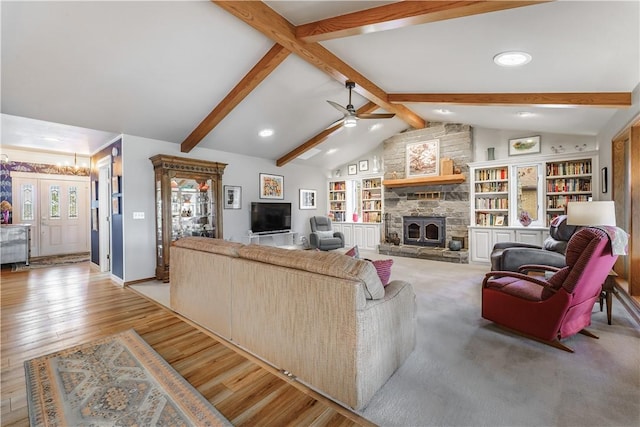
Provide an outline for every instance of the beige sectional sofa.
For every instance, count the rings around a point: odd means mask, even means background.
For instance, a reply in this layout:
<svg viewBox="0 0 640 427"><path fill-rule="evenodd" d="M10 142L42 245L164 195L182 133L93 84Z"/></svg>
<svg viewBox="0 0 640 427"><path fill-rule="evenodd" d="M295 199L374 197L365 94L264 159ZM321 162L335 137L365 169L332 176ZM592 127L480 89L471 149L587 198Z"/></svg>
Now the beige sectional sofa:
<svg viewBox="0 0 640 427"><path fill-rule="evenodd" d="M415 295L409 282L395 280L383 287L372 264L337 253L286 249L229 242L223 240L198 237L188 237L176 241L171 249L170 290L172 309L283 370L289 371L301 381L354 409L363 409L375 393L404 361L414 348L416 320Z"/></svg>

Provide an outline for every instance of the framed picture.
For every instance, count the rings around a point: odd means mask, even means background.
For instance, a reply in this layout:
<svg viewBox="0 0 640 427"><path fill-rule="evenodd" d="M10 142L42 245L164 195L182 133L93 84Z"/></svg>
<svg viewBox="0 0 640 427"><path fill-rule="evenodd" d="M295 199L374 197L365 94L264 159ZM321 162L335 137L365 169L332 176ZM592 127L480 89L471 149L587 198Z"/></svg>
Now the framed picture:
<svg viewBox="0 0 640 427"><path fill-rule="evenodd" d="M355 164L350 164L352 165L348 165L348 174L351 175L356 175L357 173L357 165Z"/></svg>
<svg viewBox="0 0 640 427"><path fill-rule="evenodd" d="M242 188L239 186L235 186L223 185L224 201L224 206L223 204L224 209L241 209L241 196Z"/></svg>
<svg viewBox="0 0 640 427"><path fill-rule="evenodd" d="M504 224L504 216L500 215L496 216L494 225L497 226L503 226Z"/></svg>
<svg viewBox="0 0 640 427"><path fill-rule="evenodd" d="M299 200L299 209L317 209L316 200L316 190L300 189Z"/></svg>
<svg viewBox="0 0 640 427"><path fill-rule="evenodd" d="M514 139L509 139L509 155L512 156L527 154L540 153L541 151L540 136L529 136L531 137L526 137Z"/></svg>
<svg viewBox="0 0 640 427"><path fill-rule="evenodd" d="M119 196L116 196L112 197L112 215L116 215L121 213L120 210L120 198Z"/></svg>
<svg viewBox="0 0 640 427"><path fill-rule="evenodd" d="M369 167L368 160L360 160L359 163L359 169L361 172L364 171L368 171Z"/></svg>
<svg viewBox="0 0 640 427"><path fill-rule="evenodd" d="M425 176L439 175L439 139L422 142L414 143L406 145L406 177Z"/></svg>
<svg viewBox="0 0 640 427"><path fill-rule="evenodd" d="M112 177L112 193L120 193L120 183L119 176L115 175L113 176Z"/></svg>
<svg viewBox="0 0 640 427"><path fill-rule="evenodd" d="M284 177L280 175L274 175L270 174L260 173L259 176L260 199L284 199Z"/></svg>
<svg viewBox="0 0 640 427"><path fill-rule="evenodd" d="M608 171L607 167L603 167L601 170L601 183L602 193L607 193L608 191Z"/></svg>

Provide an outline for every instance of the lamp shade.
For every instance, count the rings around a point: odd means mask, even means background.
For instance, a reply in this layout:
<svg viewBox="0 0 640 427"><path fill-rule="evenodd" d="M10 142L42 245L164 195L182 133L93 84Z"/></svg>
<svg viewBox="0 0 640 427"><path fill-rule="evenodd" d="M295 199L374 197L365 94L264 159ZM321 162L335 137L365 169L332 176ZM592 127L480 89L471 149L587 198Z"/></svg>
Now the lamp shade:
<svg viewBox="0 0 640 427"><path fill-rule="evenodd" d="M567 225L592 226L616 226L615 213L615 206L613 201L594 201L590 202L568 202L567 207Z"/></svg>

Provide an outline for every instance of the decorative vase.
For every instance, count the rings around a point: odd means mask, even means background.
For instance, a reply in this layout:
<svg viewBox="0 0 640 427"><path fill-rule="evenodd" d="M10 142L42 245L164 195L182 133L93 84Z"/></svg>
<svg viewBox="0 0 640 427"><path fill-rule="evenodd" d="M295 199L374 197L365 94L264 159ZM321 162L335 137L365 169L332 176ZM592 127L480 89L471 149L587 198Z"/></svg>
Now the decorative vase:
<svg viewBox="0 0 640 427"><path fill-rule="evenodd" d="M2 215L3 223L5 224L9 224L9 211L2 211Z"/></svg>
<svg viewBox="0 0 640 427"><path fill-rule="evenodd" d="M532 221L531 217L529 216L528 212L524 211L522 211L519 216L519 222L525 227L530 225Z"/></svg>
<svg viewBox="0 0 640 427"><path fill-rule="evenodd" d="M462 242L459 240L450 240L449 245L449 249L452 251L460 251L462 247Z"/></svg>

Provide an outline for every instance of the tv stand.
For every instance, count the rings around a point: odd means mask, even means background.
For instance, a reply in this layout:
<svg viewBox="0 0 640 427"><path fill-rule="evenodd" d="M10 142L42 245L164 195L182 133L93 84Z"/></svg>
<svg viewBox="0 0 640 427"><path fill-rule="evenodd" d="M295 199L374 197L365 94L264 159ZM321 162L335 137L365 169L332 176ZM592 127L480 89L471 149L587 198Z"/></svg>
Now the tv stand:
<svg viewBox="0 0 640 427"><path fill-rule="evenodd" d="M291 231L281 231L277 232L257 234L253 234L244 238L246 244L255 244L268 246L291 247L297 246L297 242L299 233Z"/></svg>

